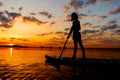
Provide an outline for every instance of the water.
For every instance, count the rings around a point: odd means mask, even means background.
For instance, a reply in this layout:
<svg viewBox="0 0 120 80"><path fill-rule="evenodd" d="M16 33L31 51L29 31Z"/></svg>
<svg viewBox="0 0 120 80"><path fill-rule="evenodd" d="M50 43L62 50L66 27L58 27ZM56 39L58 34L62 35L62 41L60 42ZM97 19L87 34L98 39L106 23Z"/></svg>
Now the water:
<svg viewBox="0 0 120 80"><path fill-rule="evenodd" d="M45 55L48 54L59 56L61 51L60 49L49 49L31 48L0 48L0 79L11 79L9 80L18 79L25 79L30 80L28 79L43 80L81 80L86 78L86 80L101 80L106 79L109 75L109 79L111 75L110 73L106 78L102 78L106 76L104 74L108 73L108 69L106 72L105 70L107 69L103 67L104 73L101 72L101 69L99 69L95 67L87 67L84 72L84 70L81 66L77 67L69 66L62 65L58 67L45 63ZM118 49L86 49L86 57L89 58L110 59L120 59L120 50ZM61 56L72 57L73 50L71 49L66 49L63 53L63 55ZM81 50L79 49L77 53L77 59L80 58L81 58ZM116 67L116 70L112 70L114 71L118 71ZM110 71L112 71L111 68ZM113 77L113 74L112 75Z"/></svg>

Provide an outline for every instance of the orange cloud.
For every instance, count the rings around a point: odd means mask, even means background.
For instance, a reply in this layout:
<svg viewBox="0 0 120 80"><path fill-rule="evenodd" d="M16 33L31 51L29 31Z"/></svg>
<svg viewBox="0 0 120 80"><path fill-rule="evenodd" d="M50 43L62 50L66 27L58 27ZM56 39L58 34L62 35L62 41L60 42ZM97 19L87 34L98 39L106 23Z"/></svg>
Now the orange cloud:
<svg viewBox="0 0 120 80"><path fill-rule="evenodd" d="M4 5L1 1L0 4L0 6L3 6Z"/></svg>
<svg viewBox="0 0 120 80"><path fill-rule="evenodd" d="M107 16L98 16L99 19L103 19L108 17Z"/></svg>
<svg viewBox="0 0 120 80"><path fill-rule="evenodd" d="M48 23L47 22L43 22L39 20L34 17L23 17L23 22L33 22L39 25L44 24Z"/></svg>
<svg viewBox="0 0 120 80"><path fill-rule="evenodd" d="M91 19L95 17L95 15L88 15L88 18L92 18Z"/></svg>
<svg viewBox="0 0 120 80"><path fill-rule="evenodd" d="M115 14L120 13L120 6L115 7L113 10L112 10L107 13L109 14Z"/></svg>

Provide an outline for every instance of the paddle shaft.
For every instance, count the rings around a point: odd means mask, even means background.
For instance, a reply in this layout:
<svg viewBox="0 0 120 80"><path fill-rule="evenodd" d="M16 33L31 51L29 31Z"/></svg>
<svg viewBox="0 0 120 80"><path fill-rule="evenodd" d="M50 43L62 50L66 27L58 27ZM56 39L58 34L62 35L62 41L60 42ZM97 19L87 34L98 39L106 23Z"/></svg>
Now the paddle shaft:
<svg viewBox="0 0 120 80"><path fill-rule="evenodd" d="M59 58L61 57L64 49L66 45L68 38L67 38L64 44L64 47L63 47L60 55Z"/></svg>

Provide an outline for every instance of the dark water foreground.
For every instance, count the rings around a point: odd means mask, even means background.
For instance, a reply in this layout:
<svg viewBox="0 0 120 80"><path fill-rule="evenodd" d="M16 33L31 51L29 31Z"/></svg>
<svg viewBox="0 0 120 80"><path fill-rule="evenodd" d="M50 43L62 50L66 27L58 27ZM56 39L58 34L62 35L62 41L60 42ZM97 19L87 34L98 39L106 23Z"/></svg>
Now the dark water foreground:
<svg viewBox="0 0 120 80"><path fill-rule="evenodd" d="M28 49L20 48L1 48L0 51L0 80L120 80L120 65L116 64L112 65L97 65L93 64L87 65L71 66L65 65L56 65L48 63L45 62L45 56L46 54L50 54L59 56L60 50L46 50L36 49L26 48ZM89 49L91 50L86 50L87 52L87 57L90 58L99 58L116 59L120 59L120 57L119 50L98 50L94 49L94 50ZM64 52L63 56L71 57L72 51L73 50L69 50L65 52ZM78 58L80 55L82 54L78 54ZM77 53L81 53L80 51Z"/></svg>
<svg viewBox="0 0 120 80"><path fill-rule="evenodd" d="M55 65L47 63L43 64L41 63L29 64L31 65L22 64L14 66L10 66L9 64L1 64L0 62L0 79L3 80L12 80L16 79L21 80L21 79L26 80L120 80L120 65L116 64L117 65L93 65L95 64L89 65L85 65L73 66L59 65Z"/></svg>

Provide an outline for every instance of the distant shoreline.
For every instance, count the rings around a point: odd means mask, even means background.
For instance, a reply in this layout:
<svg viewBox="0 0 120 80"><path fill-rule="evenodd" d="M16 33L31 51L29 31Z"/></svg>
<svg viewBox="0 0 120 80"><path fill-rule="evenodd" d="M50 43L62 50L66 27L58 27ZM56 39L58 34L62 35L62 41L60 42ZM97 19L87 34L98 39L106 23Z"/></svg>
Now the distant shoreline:
<svg viewBox="0 0 120 80"><path fill-rule="evenodd" d="M13 46L0 46L0 48L36 48L47 49L45 48L52 49L62 49L64 47L50 47L52 46L48 47L42 47L44 46L36 47L24 46L15 45ZM87 49L119 49L120 51L120 48L84 48ZM75 48L67 47L64 49L73 49ZM80 49L79 47L78 49Z"/></svg>

